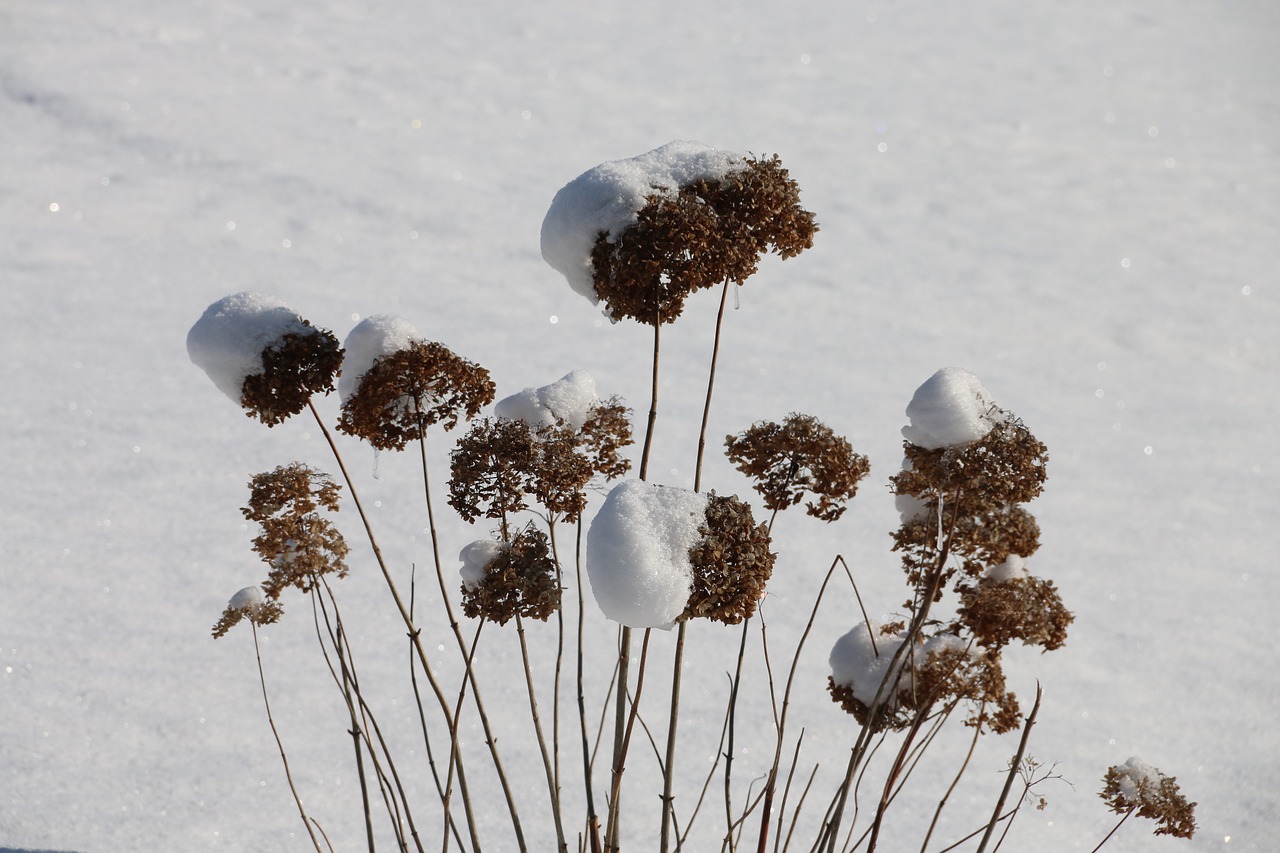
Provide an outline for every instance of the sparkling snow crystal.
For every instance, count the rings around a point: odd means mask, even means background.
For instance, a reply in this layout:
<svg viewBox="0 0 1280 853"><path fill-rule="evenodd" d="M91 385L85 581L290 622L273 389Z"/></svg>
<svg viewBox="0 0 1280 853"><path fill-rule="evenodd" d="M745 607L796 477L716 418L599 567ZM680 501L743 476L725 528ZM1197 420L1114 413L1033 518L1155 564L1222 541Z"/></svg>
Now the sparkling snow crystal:
<svg viewBox="0 0 1280 853"><path fill-rule="evenodd" d="M905 438L911 443L927 449L936 449L970 444L986 435L995 425L1003 420L1003 414L995 405L991 397L975 375L961 368L949 367L938 371L917 389L905 412L911 421L902 431Z"/></svg>
<svg viewBox="0 0 1280 853"><path fill-rule="evenodd" d="M628 479L613 488L591 525L588 535L586 564L593 592L605 616L631 628L668 627L686 610L694 576L688 552L700 538L699 529L705 519L709 496L683 489Z"/></svg>
<svg viewBox="0 0 1280 853"><path fill-rule="evenodd" d="M580 430L589 415L591 409L599 403L595 382L592 375L580 369L571 372L552 384L536 388L527 388L498 402L494 410L496 416L513 420L522 420L535 430L545 426L553 426L560 418L572 431Z"/></svg>
<svg viewBox="0 0 1280 853"><path fill-rule="evenodd" d="M600 301L593 283L592 248L601 231L612 236L636 221L638 213L653 195L674 195L680 186L702 179L721 179L746 163L742 154L714 149L696 142L676 141L637 157L603 163L580 175L557 193L544 220L541 235L542 255L549 265L564 275L574 290L596 304Z"/></svg>
<svg viewBox="0 0 1280 853"><path fill-rule="evenodd" d="M237 405L241 404L246 378L264 371L262 355L264 349L275 344L289 333L305 335L314 332L295 311L274 297L252 292L242 292L225 297L209 306L187 335L187 348L191 361L204 370L217 387Z"/></svg>

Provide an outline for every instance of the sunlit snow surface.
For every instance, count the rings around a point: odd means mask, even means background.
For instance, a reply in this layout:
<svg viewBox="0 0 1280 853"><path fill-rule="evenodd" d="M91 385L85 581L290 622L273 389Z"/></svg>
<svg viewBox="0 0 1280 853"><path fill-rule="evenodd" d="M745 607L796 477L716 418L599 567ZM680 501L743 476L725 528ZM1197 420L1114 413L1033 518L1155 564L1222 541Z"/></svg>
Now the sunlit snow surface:
<svg viewBox="0 0 1280 853"><path fill-rule="evenodd" d="M1006 673L1025 704L1040 680L1046 695L1028 751L1072 782L1045 785L1046 810L1023 809L1002 850L1090 851L1115 822L1096 795L1106 768L1139 754L1200 803L1194 842L1156 838L1134 817L1104 851L1271 850L1280 765L1274 645L1267 632L1280 596L1274 554L1278 435L1280 127L1275 101L1280 9L1275 3L1132 0L849 4L539 3L189 2L13 3L0 10L0 292L4 297L0 425L0 847L70 851L309 850L262 708L251 637L243 624L216 642L209 635L231 592L264 579L243 515L249 476L297 460L340 477L317 425L302 416L268 430L226 403L186 355L185 334L213 301L242 290L269 293L342 340L361 317L390 313L493 372L499 400L580 367L633 408L639 436L649 408L653 329L605 320L541 256L541 226L556 194L584 171L689 138L720 150L780 156L821 226L812 249L783 265L770 257L728 303L702 485L750 499L751 489L718 453L723 437L797 410L817 415L872 460L872 475L843 518L831 526L785 511L772 529L780 557L762 607L776 680L786 669L824 571L843 554L873 617L892 616L907 596L888 533L900 522L884 483L901 465L904 409L923 380L944 365L964 365L1050 449L1045 495L1028 505L1043 530L1033 572L1054 582L1076 619L1061 651L1009 650ZM340 851L365 848L345 708L317 649L311 608L288 591L282 621L258 629L273 708L300 792ZM378 453L342 434L334 435L448 691L456 696L461 670L439 599L417 452ZM402 628L349 505L336 518L352 547L350 576L336 584L358 663L410 786L432 801ZM691 489L717 299L701 293L663 333L653 480ZM790 721L807 732L798 779L822 762L803 816L817 820L854 737L852 721L826 696L827 651L862 615L838 567L797 670ZM694 797L715 754L741 631L699 622L689 628L679 759ZM522 782L542 779L514 634L487 625L476 658L507 766ZM889 812L893 849L919 849L920 826L963 761L969 731L938 739ZM935 850L968 834L988 815L1015 741L985 738L935 832ZM756 665L742 687L734 774L742 798L772 754L769 688ZM432 431L427 445L446 590L458 595L458 551L491 531L459 522L445 504L451 433ZM661 786L638 728L625 783L634 850L648 849ZM483 768L483 734L470 710L462 724L492 851L513 849L500 796ZM597 613L588 587L587 695L603 696L616 660L616 625ZM674 633L653 631L642 713L661 742ZM527 626L545 708L556 649L554 625ZM543 790L519 785L533 849L548 849ZM569 624L577 613L576 529L559 526ZM719 850L724 809L703 807L690 848ZM576 696L565 678L561 740L575 741ZM333 430L337 394L315 401ZM569 814L581 813L580 786L566 782ZM758 622L746 648L759 659Z"/></svg>

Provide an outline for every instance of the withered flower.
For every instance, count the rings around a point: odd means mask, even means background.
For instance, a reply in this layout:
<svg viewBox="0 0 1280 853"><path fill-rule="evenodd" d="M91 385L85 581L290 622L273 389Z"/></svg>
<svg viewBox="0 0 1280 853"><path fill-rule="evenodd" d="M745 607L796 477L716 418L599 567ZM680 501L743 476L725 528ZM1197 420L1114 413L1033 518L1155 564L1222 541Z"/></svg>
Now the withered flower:
<svg viewBox="0 0 1280 853"><path fill-rule="evenodd" d="M671 323L680 315L686 298L692 293L725 282L742 283L757 270L760 256L770 250L787 259L810 247L817 228L812 214L799 206L799 188L776 156L766 159L743 158L743 166L717 179L700 179L681 185L673 193L657 192L650 196L633 223L615 234L600 231L591 252L595 293L604 301L613 320L629 317L646 324Z"/></svg>
<svg viewBox="0 0 1280 853"><path fill-rule="evenodd" d="M247 376L244 381L241 403L250 416L255 416L267 426L272 426L303 410L314 393L327 394L334 390L334 379L342 365L343 353L336 337L330 331L312 327L308 321L301 319L309 331L286 334L276 343L262 350L263 372Z"/></svg>
<svg viewBox="0 0 1280 853"><path fill-rule="evenodd" d="M282 614L282 606L278 600L266 597L261 586L251 586L240 590L232 597L219 620L212 629L212 635L215 639L224 636L230 629L243 620L247 620L256 625L263 625L277 622Z"/></svg>
<svg viewBox="0 0 1280 853"><path fill-rule="evenodd" d="M966 700L977 707L965 723L1000 734L1020 727L1020 712L1015 695L1007 690L999 656L996 652L973 653L967 642L949 633L918 641L893 661L905 638L905 625L897 623L874 629L878 639L872 643L865 623L854 628L838 641L831 654L832 675L828 679L828 691L834 701L863 725L871 724L873 731L898 730L908 727L919 714L928 714L934 707ZM871 720L871 709L892 662L894 673L875 719Z"/></svg>
<svg viewBox="0 0 1280 853"><path fill-rule="evenodd" d="M364 439L378 449L401 450L407 442L420 439L427 427L438 423L451 430L462 416L469 420L494 399L495 388L487 370L455 354L441 343L414 341L405 348L383 355L360 377L356 390L343 401L338 427L343 432Z"/></svg>
<svg viewBox="0 0 1280 853"><path fill-rule="evenodd" d="M1186 799L1176 782L1176 777L1168 776L1134 756L1124 764L1110 767L1104 777L1104 787L1100 795L1114 813L1126 815L1135 811L1137 816L1157 821L1156 835L1170 835L1183 838L1192 838L1196 827L1194 812L1197 804Z"/></svg>
<svg viewBox="0 0 1280 853"><path fill-rule="evenodd" d="M332 332L317 328L274 297L252 292L229 295L209 306L187 335L187 347L191 360L203 369L217 387L264 424L272 426L305 409L312 394L331 392L343 360L343 351Z"/></svg>
<svg viewBox="0 0 1280 853"><path fill-rule="evenodd" d="M250 482L251 492L249 504L241 510L246 518L259 524L263 530L253 541L253 548L270 567L270 574L262 586L268 598L277 599L284 588L294 586L306 593L315 586L320 575L331 574L344 578L348 570L345 561L348 548L341 534L333 524L316 511L320 509L337 512L339 487L324 473L300 463L292 463L254 476Z"/></svg>
<svg viewBox="0 0 1280 853"><path fill-rule="evenodd" d="M503 625L516 615L546 621L560 606L561 594L555 563L551 556L546 534L531 523L522 528L509 542L492 543L493 547L480 548L479 555L484 560L483 567L470 567L479 578L465 580L462 589L462 607L468 617L481 617ZM473 556L464 549L463 560L469 562ZM489 546L488 541L479 544Z"/></svg>
<svg viewBox="0 0 1280 853"><path fill-rule="evenodd" d="M946 539L950 556L956 558L965 577L977 577L987 565L1005 560L1011 554L1028 556L1039 547L1039 528L1031 514L1017 505L1035 498L1042 489L1046 475L1047 449L1017 420L1004 414L986 436L966 445L928 449L906 442L904 469L890 480L895 495L915 501L917 508L894 534L894 551L899 551L910 582L920 587L935 568L940 541ZM956 567L950 562L934 595L937 601Z"/></svg>
<svg viewBox="0 0 1280 853"><path fill-rule="evenodd" d="M792 413L781 424L760 421L738 435L726 437L727 456L744 474L756 480L755 488L763 497L766 508L777 511L798 504L808 492L814 499L806 503L808 514L823 521L835 521L844 513L847 503L856 493L858 482L870 472L867 457L854 453L848 441L810 415Z"/></svg>
<svg viewBox="0 0 1280 853"><path fill-rule="evenodd" d="M770 549L771 541L765 524L757 525L747 504L734 497L710 494L704 519L698 530L702 538L688 551L693 577L688 603L680 619L703 617L727 624L737 624L753 615L772 572L776 556Z"/></svg>
<svg viewBox="0 0 1280 853"><path fill-rule="evenodd" d="M623 474L631 464L618 456L619 449L629 443L631 434L625 408L615 399L592 408L579 432L561 421L534 429L526 421L501 417L477 421L452 452L449 504L469 523L480 517L500 520L529 507L529 497L552 515L574 523L587 505L585 489L593 473L600 473L608 479Z"/></svg>
<svg viewBox="0 0 1280 853"><path fill-rule="evenodd" d="M1040 646L1046 651L1058 649L1065 643L1068 626L1075 618L1065 607L1053 582L1024 573L1005 578L984 576L975 584L962 584L958 587L962 601L957 612L962 624L981 645L997 649L1014 640L1020 640L1026 645Z"/></svg>

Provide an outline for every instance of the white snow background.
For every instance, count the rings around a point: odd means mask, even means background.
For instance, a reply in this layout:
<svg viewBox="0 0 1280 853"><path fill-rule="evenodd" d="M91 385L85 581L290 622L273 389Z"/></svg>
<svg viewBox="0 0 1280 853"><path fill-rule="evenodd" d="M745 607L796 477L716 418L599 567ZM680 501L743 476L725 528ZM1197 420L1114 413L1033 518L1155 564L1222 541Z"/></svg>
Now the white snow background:
<svg viewBox="0 0 1280 853"><path fill-rule="evenodd" d="M1030 506L1044 533L1029 569L1056 582L1076 617L1065 649L1047 655L1010 651L1010 684L1027 703L1041 679L1046 699L1028 751L1073 782L1045 787L1049 808L1020 814L1006 850L1091 850L1115 821L1096 796L1105 769L1134 755L1174 776L1200 809L1194 842L1151 837L1147 821L1131 820L1109 846L1118 851L1273 850L1280 783L1275 554L1280 186L1280 7L1268 0L895 3L472 2L9 0L0 6L0 370L0 850L129 851L308 849L261 706L249 632L208 636L229 596L262 577L241 512L250 475L296 459L335 471L319 432L301 416L270 430L243 416L186 357L185 334L212 301L246 289L274 295L341 338L365 315L392 313L493 371L500 398L582 367L641 414L647 405L650 329L608 322L539 257L539 227L556 190L588 168L678 139L781 157L822 226L813 249L788 262L766 261L726 320L711 438L800 410L818 416L870 457L874 471L843 520L827 527L792 511L775 528L780 558L764 609L775 661L795 645L823 570L844 553L877 620L906 597L888 535L898 520L884 482L901 464L900 430L912 392L940 366L967 367L1050 448L1047 492ZM293 596L281 623L261 632L274 708L303 797L341 850L360 849L363 833L345 719L318 655L306 605ZM421 772L403 632L350 511L337 517L353 547L351 576L339 585L368 689ZM716 299L704 292L666 334L654 479L689 487ZM792 734L807 726L805 756L824 767L806 814L821 811L856 730L824 691L829 646L861 618L845 584L825 602L801 666ZM394 566L430 569L415 459L340 440ZM490 706L501 710L504 756L524 792L522 811L543 850L549 829L513 634L489 627L478 656ZM700 623L689 630L683 795L715 747L738 631ZM1017 737L988 738L936 837L954 841L985 819ZM910 782L885 831L912 846L967 745L957 729ZM650 750L634 744L627 782L629 849L650 850L658 803ZM660 722L673 635L656 631L644 711ZM767 689L758 673L743 684L743 726L768 732ZM459 523L442 503L443 475L435 485L447 557L487 530ZM735 780L760 776L772 740L739 738ZM713 453L704 482L722 493L749 494L746 482ZM489 849L512 849L503 807L484 802ZM613 631L600 619L591 686L607 684ZM489 785L473 713L464 732L479 785ZM456 648L435 622L445 683L457 684ZM713 804L698 822L716 840L724 821ZM575 752L566 746L566 791L577 791ZM537 627L534 652L545 662L552 631ZM332 422L337 395L318 403ZM445 440L431 445L441 473Z"/></svg>

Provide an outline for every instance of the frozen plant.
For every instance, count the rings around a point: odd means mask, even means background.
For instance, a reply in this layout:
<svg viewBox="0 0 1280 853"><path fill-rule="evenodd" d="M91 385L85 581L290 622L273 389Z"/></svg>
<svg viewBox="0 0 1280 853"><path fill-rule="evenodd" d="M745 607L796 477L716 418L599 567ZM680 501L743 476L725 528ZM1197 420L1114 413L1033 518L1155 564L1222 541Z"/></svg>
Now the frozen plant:
<svg viewBox="0 0 1280 853"><path fill-rule="evenodd" d="M1194 814L1196 803L1188 801L1181 792L1175 777L1165 775L1156 768L1137 757L1131 757L1123 764L1110 767L1104 777L1104 787L1100 795L1112 811L1124 816L1098 847L1102 846L1129 816L1134 815L1156 821L1157 827L1153 834L1192 839L1196 826Z"/></svg>
<svg viewBox="0 0 1280 853"><path fill-rule="evenodd" d="M673 322L680 314L688 294L726 282L742 283L756 271L760 255L772 250L787 259L810 247L816 228L813 215L799 206L799 189L776 157L760 159L715 149L694 142L676 141L634 158L604 163L586 172L558 192L542 227L542 254L549 264L566 276L573 289L595 303L604 301L611 319L631 318L650 325Z"/></svg>
<svg viewBox="0 0 1280 853"><path fill-rule="evenodd" d="M429 426L439 423L447 430L454 428L461 416L470 419L494 399L494 386L486 369L458 356L442 344L424 340L407 320L387 315L375 315L364 319L349 333L345 343L348 361L338 385L343 409L337 426L340 431L362 438L378 449L402 450L408 441L421 440Z"/></svg>
<svg viewBox="0 0 1280 853"><path fill-rule="evenodd" d="M211 304L187 335L187 350L192 361L203 369L221 391L266 425L274 426L307 406L313 393L330 393L344 357L333 333L315 327L276 298L253 292L236 293Z"/></svg>

